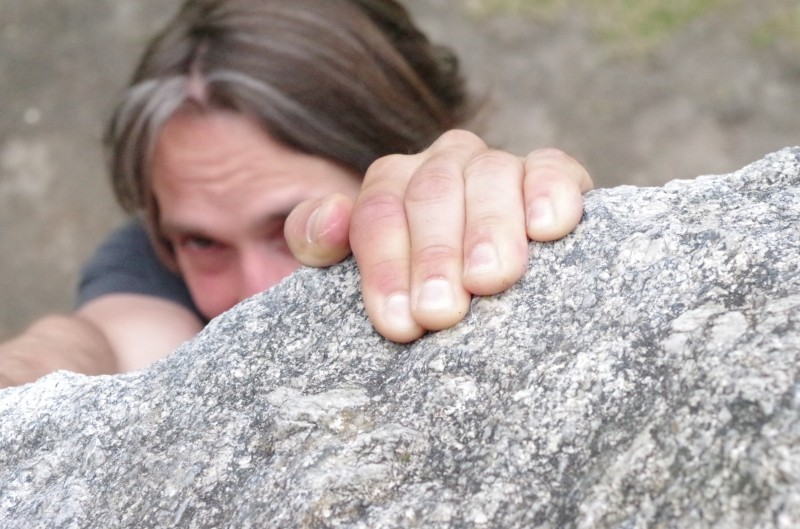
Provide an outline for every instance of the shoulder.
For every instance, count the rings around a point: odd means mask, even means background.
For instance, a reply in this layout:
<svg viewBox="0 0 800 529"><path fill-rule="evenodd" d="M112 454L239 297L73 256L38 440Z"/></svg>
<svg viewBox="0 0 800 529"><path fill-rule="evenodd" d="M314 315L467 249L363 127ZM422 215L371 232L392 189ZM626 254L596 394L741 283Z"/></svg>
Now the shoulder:
<svg viewBox="0 0 800 529"><path fill-rule="evenodd" d="M176 302L197 312L185 283L181 277L170 270L158 259L145 229L138 218L131 218L111 233L82 268L78 288L77 305L81 306L91 300L103 295L117 293L128 293L154 296Z"/></svg>

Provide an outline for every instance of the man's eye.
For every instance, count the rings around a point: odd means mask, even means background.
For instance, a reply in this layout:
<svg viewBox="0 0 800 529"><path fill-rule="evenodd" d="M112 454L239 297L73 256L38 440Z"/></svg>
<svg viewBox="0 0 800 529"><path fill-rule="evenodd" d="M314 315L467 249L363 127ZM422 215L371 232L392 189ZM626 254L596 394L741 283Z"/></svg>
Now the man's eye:
<svg viewBox="0 0 800 529"><path fill-rule="evenodd" d="M192 236L184 239L181 243L181 245L190 249L201 250L211 249L219 246L218 242L212 239L204 237L198 236Z"/></svg>

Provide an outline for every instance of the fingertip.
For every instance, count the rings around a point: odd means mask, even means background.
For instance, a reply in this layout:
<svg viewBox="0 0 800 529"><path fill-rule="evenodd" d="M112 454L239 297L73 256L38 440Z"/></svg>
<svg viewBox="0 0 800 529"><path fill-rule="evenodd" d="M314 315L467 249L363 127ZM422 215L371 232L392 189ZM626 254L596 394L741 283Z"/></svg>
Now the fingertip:
<svg viewBox="0 0 800 529"><path fill-rule="evenodd" d="M467 314L471 295L463 289L460 281L456 284L444 278L430 278L420 285L412 302L412 311L413 319L420 325L426 329L436 331L449 328L460 322Z"/></svg>
<svg viewBox="0 0 800 529"><path fill-rule="evenodd" d="M313 244L321 248L339 249L345 247L349 249L348 243L350 222L353 208L353 201L345 195L337 193L326 197L315 211L307 224L306 233L307 239Z"/></svg>
<svg viewBox="0 0 800 529"><path fill-rule="evenodd" d="M500 257L500 251L492 244L487 242L479 243L470 251L465 263L463 283L466 290L472 294L481 296L497 294L508 289L524 275L528 263L527 238L514 247L506 247L502 253L503 257Z"/></svg>
<svg viewBox="0 0 800 529"><path fill-rule="evenodd" d="M554 241L563 237L573 231L579 223L583 213L583 198L579 187L573 182L561 181L563 182L552 182L547 194L539 195L531 199L526 208L526 224L528 236L531 240L542 242Z"/></svg>
<svg viewBox="0 0 800 529"><path fill-rule="evenodd" d="M385 298L377 314L370 314L370 318L376 330L386 338L397 343L409 343L419 338L425 333L425 329L418 324L414 319L411 312L410 299L408 293L396 293Z"/></svg>
<svg viewBox="0 0 800 529"><path fill-rule="evenodd" d="M298 205L287 218L284 234L288 246L297 260L305 265L318 267L329 266L342 260L350 254L349 241L349 231L352 208L352 199L339 193L320 199L306 201Z"/></svg>
<svg viewBox="0 0 800 529"><path fill-rule="evenodd" d="M551 196L540 196L533 199L528 206L526 211L528 235L534 240L547 240L541 237L547 238L558 230L559 225L556 212L556 206Z"/></svg>
<svg viewBox="0 0 800 529"><path fill-rule="evenodd" d="M311 244L306 233L309 218L313 216L319 206L319 199L315 200L307 200L295 206L287 217L284 226L284 238L292 254L303 264L311 264L306 261L308 257L308 248Z"/></svg>

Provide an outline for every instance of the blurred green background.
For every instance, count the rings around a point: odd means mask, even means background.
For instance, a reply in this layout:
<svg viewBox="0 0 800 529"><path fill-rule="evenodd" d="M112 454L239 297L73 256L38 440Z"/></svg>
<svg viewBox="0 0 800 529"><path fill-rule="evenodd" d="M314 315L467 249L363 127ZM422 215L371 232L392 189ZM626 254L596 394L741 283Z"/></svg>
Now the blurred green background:
<svg viewBox="0 0 800 529"><path fill-rule="evenodd" d="M800 5L794 0L412 0L406 3L434 40L452 45L459 54L474 91L489 98L483 134L492 143L522 154L537 147L556 146L568 151L588 167L599 186L658 185L670 179L731 171L781 147L800 143ZM108 188L100 142L101 132L117 92L123 87L146 40L176 9L179 0L3 0L0 12L0 284L0 338L11 336L38 314L69 310L78 268L103 236L122 219Z"/></svg>

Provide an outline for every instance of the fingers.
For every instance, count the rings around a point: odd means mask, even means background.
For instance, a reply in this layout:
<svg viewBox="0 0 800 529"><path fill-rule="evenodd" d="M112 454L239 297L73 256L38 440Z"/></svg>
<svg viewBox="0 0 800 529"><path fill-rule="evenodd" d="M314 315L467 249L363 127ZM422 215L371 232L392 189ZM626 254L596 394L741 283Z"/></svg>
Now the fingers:
<svg viewBox="0 0 800 529"><path fill-rule="evenodd" d="M484 143L473 134L461 131L452 131L444 135L422 154L410 156L391 156L380 159L369 168L355 207L351 228L351 244L361 272L363 296L367 311L377 331L394 341L405 342L418 338L426 330L438 330L452 326L466 315L471 297L463 284L463 248L465 217L464 188L464 170L472 154L486 148Z"/></svg>
<svg viewBox="0 0 800 529"><path fill-rule="evenodd" d="M409 342L419 337L427 330L439 330L455 325L466 315L472 295L488 295L506 290L524 274L528 260L528 238L539 241L555 240L572 231L580 220L583 209L582 193L592 188L592 180L581 164L555 148L535 151L523 160L506 153L490 149L475 135L462 131L452 131L445 134L424 152L416 155L394 155L379 159L369 169L352 212L350 228L350 243L361 273L363 299L369 317L378 332L395 342ZM291 236L302 242L294 253L301 255L315 254L310 249L326 248L323 261L335 253L329 248L343 248L338 242L313 246L303 243L302 237ZM314 225L313 211L327 211L313 203L297 208L298 226ZM287 224L287 235L296 231L293 216Z"/></svg>
<svg viewBox="0 0 800 529"><path fill-rule="evenodd" d="M467 205L464 244L464 286L470 293L478 295L488 295L506 290L524 274L528 258L522 183L523 179L523 165L520 159L502 151L488 150L471 159L465 170L464 177L466 184L465 198Z"/></svg>
<svg viewBox="0 0 800 529"><path fill-rule="evenodd" d="M542 242L556 240L570 233L580 221L583 211L583 200L582 193L591 190L593 186L591 177L581 164L557 149L543 149L530 153L524 161L525 177L523 186L526 208L526 225L528 237L533 240Z"/></svg>
<svg viewBox="0 0 800 529"><path fill-rule="evenodd" d="M341 261L350 254L349 236L350 222L353 206L352 200L343 194L334 194L324 198L308 200L296 206L287 218L284 228L284 235L288 246L297 260L305 265L318 267L331 265Z"/></svg>
<svg viewBox="0 0 800 529"><path fill-rule="evenodd" d="M466 213L464 171L473 153L484 145L474 135L457 133L444 138L434 146L429 156L418 168L409 183L405 197L405 208L410 236L411 252L411 304L413 318L428 330L439 330L453 326L466 315L471 297L463 284L463 246Z"/></svg>
<svg viewBox="0 0 800 529"><path fill-rule="evenodd" d="M411 173L416 169L417 162L415 158L396 155L379 159L368 170L353 212L350 230L350 243L361 273L363 298L367 313L376 330L388 339L402 343L411 341L421 336L426 330L413 319L411 312L410 285L410 239L403 200L407 183L403 175Z"/></svg>

